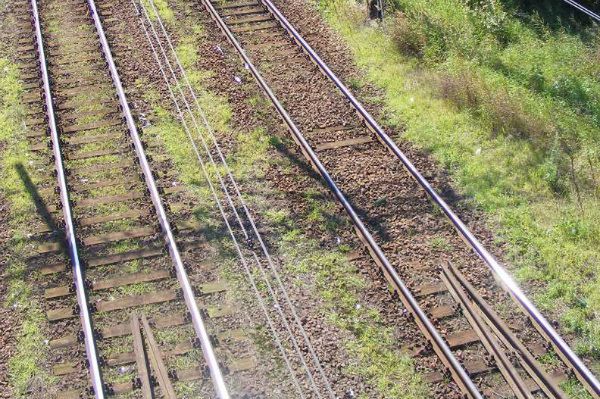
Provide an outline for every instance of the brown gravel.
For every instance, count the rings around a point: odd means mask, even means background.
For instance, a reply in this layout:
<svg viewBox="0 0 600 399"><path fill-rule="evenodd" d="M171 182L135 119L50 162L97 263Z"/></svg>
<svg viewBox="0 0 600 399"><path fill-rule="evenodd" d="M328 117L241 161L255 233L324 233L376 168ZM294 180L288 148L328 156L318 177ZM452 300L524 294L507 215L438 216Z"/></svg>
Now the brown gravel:
<svg viewBox="0 0 600 399"><path fill-rule="evenodd" d="M527 344L540 346L541 339L523 315L494 282L489 270L464 245L442 216L432 207L424 193L400 167L400 162L390 155L384 147L375 142L370 144L319 153L321 159L339 185L353 202L390 258L410 287L440 281L436 269L441 262L450 262L461 269L490 302L502 313L509 324ZM362 135L370 134L358 125L354 112L334 89L332 84L319 74L305 57L283 57L276 51L246 46L248 53L312 145L338 140L340 133L324 131L324 127L340 125L363 131ZM350 53L325 24L311 5L301 0L285 2L276 2L305 37L332 67L346 81L360 74L350 59ZM388 131L418 168L446 199L483 243L502 259L503 249L486 226L485 216L475 210L453 189L451 179L428 156L401 139L401 131ZM243 45L269 42L286 43L286 34L274 32L259 32L237 35ZM444 335L469 328L465 318L455 317L439 323L438 327ZM484 351L480 350L457 350L457 357L464 359L481 359ZM380 93L368 86L358 91L358 98L379 99ZM372 113L380 116L380 101L372 100L366 103ZM436 301L428 298L420 302L425 309L430 309ZM495 381L479 381L481 388L494 387ZM280 175L271 181L280 189L284 185ZM425 267L426 272L415 273L414 264ZM449 394L442 387L436 394L444 397ZM289 149L288 155L297 153Z"/></svg>
<svg viewBox="0 0 600 399"><path fill-rule="evenodd" d="M531 329L502 292L496 288L488 271L464 246L440 215L435 212L424 195L408 177L399 164L379 143L375 142L361 148L353 147L322 153L322 160L354 203L393 263L412 286L426 282L438 281L436 269L440 262L450 261L460 267L491 302L508 309L505 313L526 342L538 342ZM197 9L193 15L205 28L208 36L197 44L201 57L199 68L215 72L208 88L227 98L233 110L232 123L235 131L248 131L261 126L271 135L280 137L284 144L272 155L292 160L292 168L273 165L264 175L268 193L276 193L269 201L276 207L290 209L294 218L308 236L319 241L324 249L335 249L340 242L358 249L362 247L339 208L333 215L345 222L335 231L324 231L319 223L306 220L310 207L304 194L307 190L316 190L325 202L329 197L283 129L273 111L266 114L248 101L259 94L256 86L214 24L203 9ZM276 53L252 53L264 74L313 145L341 138L339 132L323 132L322 127L341 125L353 127L352 134L364 135L354 114L330 85L307 60L278 59ZM318 297L294 284L294 276L285 275L285 283L320 359L339 396L346 396L350 390L376 397L376 392L366 381L343 372L353 361L339 344L346 336L326 321L326 316L317 311L321 303ZM113 17L122 22L108 34L117 49L116 56L123 79L131 93L130 98L139 116L149 111L135 87L137 78L143 76L165 95L165 89L129 1L112 6ZM350 53L312 7L302 0L276 3L336 73L346 81L361 76L350 57ZM397 301L388 294L385 281L378 276L377 268L364 252L353 261L360 273L371 284L362 294L361 301L377 308L383 315L382 327L392 327L399 347L424 343L423 338ZM485 217L475 211L453 190L450 178L425 154L402 140L399 145L434 186L443 194L464 220L495 254L501 255L503 247L494 241L493 234L485 226ZM0 349L7 345L0 353L0 385L5 381L5 365L14 337L10 334L0 336ZM434 355L417 358L417 366L421 371L440 370ZM455 385L447 384L434 387L434 397L458 397ZM445 333L465 328L464 320L457 318L439 325ZM260 192L262 182L248 181L241 184L242 193L256 194ZM236 138L224 135L220 137L225 153L232 153L236 146ZM359 98L380 98L380 93L368 85L357 92ZM266 222L259 215L259 221L271 246L276 247ZM411 265L426 265L431 272L426 275L414 273ZM366 101L367 109L380 116L378 101ZM12 316L8 310L1 309L2 324ZM440 236L448 246L432 244ZM434 301L428 299L421 304L426 308L433 306ZM181 19L192 11L177 9ZM465 357L481 355L465 351L458 354ZM297 64L303 65L300 75L293 72ZM0 222L5 223L4 209L0 209ZM401 132L388 132L394 137L401 137ZM0 282L0 295L5 295L5 288ZM242 77L242 84L236 83L234 77ZM5 243L6 237L0 235L0 242ZM262 390L257 386L254 394Z"/></svg>

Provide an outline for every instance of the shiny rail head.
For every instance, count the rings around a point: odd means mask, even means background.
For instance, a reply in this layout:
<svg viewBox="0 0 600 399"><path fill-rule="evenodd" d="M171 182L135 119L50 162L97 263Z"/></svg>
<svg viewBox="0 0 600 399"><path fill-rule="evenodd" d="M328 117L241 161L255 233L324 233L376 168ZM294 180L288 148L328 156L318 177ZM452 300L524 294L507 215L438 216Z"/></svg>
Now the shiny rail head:
<svg viewBox="0 0 600 399"><path fill-rule="evenodd" d="M260 0L263 4L289 33L294 40L320 69L337 87L356 110L364 119L365 123L378 135L383 142L402 163L407 170L427 194L442 211L460 235L480 258L502 282L501 286L507 290L530 317L548 337L557 350L568 363L580 378L596 395L600 395L600 383L596 377L572 350L524 293L509 273L483 245L430 184L369 113L298 32L273 3L269 0ZM564 0L573 3L575 2L571 0Z"/></svg>
<svg viewBox="0 0 600 399"><path fill-rule="evenodd" d="M600 22L600 15L593 11L587 8L581 4L572 0L563 0L564 2L587 15L591 18L597 22Z"/></svg>
<svg viewBox="0 0 600 399"><path fill-rule="evenodd" d="M445 359L445 363L465 393L474 398L482 398L481 394L465 370L456 358L444 340L420 307L416 300L407 288L363 223L350 203L333 180L286 110L277 98L264 79L247 55L227 25L209 0L201 0L205 7L226 37L233 46L264 92L274 105L278 113L287 125L305 155L325 181L330 190L341 203L374 255L386 270L386 273L392 276L399 293L405 300L405 305L410 308L412 312L426 330L426 334L441 359Z"/></svg>
<svg viewBox="0 0 600 399"><path fill-rule="evenodd" d="M61 202L62 206L66 238L70 260L72 265L73 275L83 334L89 373L95 398L104 399L105 390L100 368L100 361L97 353L96 340L89 309L83 269L79 256L68 190L56 120L45 51L37 0L31 0L32 21L34 25L37 48L38 59L41 72L44 94L44 98L50 133Z"/></svg>
<svg viewBox="0 0 600 399"><path fill-rule="evenodd" d="M108 66L126 122L147 186L167 244L168 250L174 265L177 277L183 293L183 297L191 316L193 326L200 342L203 355L209 369L213 386L218 397L222 399L230 398L223 376L220 365L216 358L212 343L195 299L195 296L178 248L151 169L132 114L113 56L100 19L97 10L94 0L87 0L92 18L98 34L102 50Z"/></svg>

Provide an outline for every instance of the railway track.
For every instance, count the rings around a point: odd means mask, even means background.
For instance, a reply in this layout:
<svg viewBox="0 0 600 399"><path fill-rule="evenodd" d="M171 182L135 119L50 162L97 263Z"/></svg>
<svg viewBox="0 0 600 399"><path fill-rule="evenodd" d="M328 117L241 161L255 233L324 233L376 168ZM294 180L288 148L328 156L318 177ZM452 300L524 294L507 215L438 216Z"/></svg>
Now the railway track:
<svg viewBox="0 0 600 399"><path fill-rule="evenodd" d="M147 398L157 395L170 398L179 397L182 393L227 398L232 380L242 379L256 367L255 353L248 349L244 320L235 304L227 298L227 285L221 280L202 232L202 225L193 217L189 195L178 182L176 174L154 143L142 141L120 80L96 5L93 1L50 1L39 4L34 0L16 4L18 55L24 82L29 146L34 158L31 163L43 176L36 182L22 169L22 177L36 203L38 215L30 228L31 255L28 261L30 268L41 275L44 307L49 324L48 339L52 376L57 380L57 391L46 391L42 397L72 398L129 395Z"/></svg>
<svg viewBox="0 0 600 399"><path fill-rule="evenodd" d="M573 374L593 397L599 396L599 382L531 303L501 266L454 213L405 155L270 1L204 1L200 3L238 53L287 126L305 157L325 181L352 220L360 237L384 276L423 332L424 340L410 348L416 357L440 359L444 365L424 370L429 383L445 385L448 373L460 392L471 397L530 397L537 395L565 397L559 384ZM441 266L438 260L409 253L391 261L387 254L403 244L414 247L414 243L401 236L406 227L399 224L397 215L386 214L373 206L383 197L391 208L403 209L408 198L424 203L413 207L416 213L431 213L423 194L427 194L442 211L476 257L465 250L451 260L461 267ZM512 303L513 311L503 320L459 271L476 264L480 271L489 268L518 306ZM354 207L376 220L384 220L387 237L378 230L373 235ZM399 165L404 167L422 190L420 196L407 193L406 175L400 177ZM562 364L549 368L537 360L549 354L560 356ZM356 186L357 176L377 176L361 187ZM487 290L496 298L504 297L498 285ZM404 192L398 196L389 196L399 188ZM289 89L304 84L302 92ZM512 331L528 325L518 334ZM343 161L354 156L354 162ZM429 228L435 224L426 219ZM418 224L413 215L411 223ZM335 115L326 112L333 108ZM423 363L437 364L430 360Z"/></svg>
<svg viewBox="0 0 600 399"><path fill-rule="evenodd" d="M192 219L185 192L177 182L169 162L152 143L142 141L123 90L99 16L110 19L109 6L97 9L93 1L45 2L41 7L34 1L17 6L23 17L19 45L29 108L30 149L41 157L38 168L50 170L54 161L57 179L49 173L40 185L30 184L42 219L32 229L32 266L45 277L45 308L52 327L48 341L55 376L60 379L60 397L96 396L130 394L149 398L153 390L167 397L177 397L178 388L191 381L195 393L226 398L231 380L221 369L245 372L256 366L251 357L236 360L212 345L215 341L246 340L241 330L231 331L227 323L219 325L219 317L236 319L235 309L222 305L226 288L213 270L203 270L202 282L191 276L201 292L200 313L185 265L195 265L207 261L206 246L197 222ZM559 384L573 374L594 397L598 397L598 382L495 261L361 105L270 1L203 2L204 8L233 45L286 124L303 153L345 209L374 261L422 332L423 338L406 349L426 367L423 374L433 386L456 385L456 392L473 397L566 397ZM416 255L416 251L390 258L400 245L409 245L396 218L374 206L384 193L399 187L403 194L385 201L401 210L407 198L425 203L425 195L413 195L397 165L402 165L448 217L471 249L496 273L514 299L524 308L526 316L500 315L486 299L502 297L499 287L486 289L484 297L462 272L480 261L465 251L445 262ZM281 284L269 288L275 310L262 306L268 321L271 314L287 327L288 336L278 337L283 359L295 350L297 358L287 364L301 397L335 397L333 390ZM215 194L224 219L236 217L247 244L239 254L276 269L233 180L221 184L233 213L227 216ZM185 87L185 75L159 57L171 46L160 47L156 30L165 29L151 0L147 7L134 2L150 43L155 35L157 61L170 89ZM183 124L193 119L194 95L171 93ZM557 366L541 365L540 357L557 353L563 363ZM386 221L383 232L364 220L364 214ZM356 176L374 176L364 189L356 190ZM307 90L301 94L288 88L303 83ZM160 340L177 328L176 341ZM418 205L407 212L423 212L429 205ZM216 362L215 351L230 362ZM424 220L428 228L438 228L431 220ZM280 313L286 306L294 317ZM273 64L286 66L283 70L273 70ZM239 206L229 195L239 195ZM357 157L353 165L342 160ZM213 385L205 383L210 372ZM322 111L333 108L335 116Z"/></svg>

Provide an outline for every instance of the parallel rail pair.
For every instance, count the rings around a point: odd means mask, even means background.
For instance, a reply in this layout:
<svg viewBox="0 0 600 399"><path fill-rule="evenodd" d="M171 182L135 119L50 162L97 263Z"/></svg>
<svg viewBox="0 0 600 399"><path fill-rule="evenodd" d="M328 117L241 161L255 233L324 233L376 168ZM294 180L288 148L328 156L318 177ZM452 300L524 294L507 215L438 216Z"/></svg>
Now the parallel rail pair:
<svg viewBox="0 0 600 399"><path fill-rule="evenodd" d="M562 0L566 3L572 7L587 15L591 18L597 22L600 22L600 15L599 15L595 12L587 8L581 4L575 1L571 0Z"/></svg>
<svg viewBox="0 0 600 399"><path fill-rule="evenodd" d="M184 266L151 169L130 108L101 22L94 1L88 0L89 11L97 32L99 41L119 102L152 203L162 230L162 234L172 261L194 329L201 346L206 364L210 372L216 394L221 398L228 398L229 394L225 385L220 367L213 350L212 344L194 296L190 281ZM96 341L96 334L92 320L85 277L85 269L80 259L77 234L72 213L69 188L67 181L61 147L60 133L57 126L51 81L48 72L44 38L39 15L37 0L31 0L31 9L36 39L36 44L43 86L46 114L51 139L64 222L65 237L74 277L74 284L80 315L90 377L95 397L105 398L105 387L102 376Z"/></svg>
<svg viewBox="0 0 600 399"><path fill-rule="evenodd" d="M531 303L502 267L474 236L371 116L269 0L261 0L263 5L310 58L337 87L353 106L366 124L392 153L399 159L411 175L442 210L465 241L502 281L509 292L526 311L534 323L553 344L561 356L572 368L580 379L596 394L600 392L598 382L593 375ZM482 397L476 386L454 355L391 264L350 203L331 177L303 135L244 51L229 28L209 1L203 0L203 4L236 49L291 131L302 152L324 179L331 190L349 215L373 257L380 266L405 305L415 316L422 330L426 332L436 352L445 363L463 390L473 397ZM184 298L189 308L197 335L201 341L205 359L211 371L215 388L220 397L229 397L199 312L168 221L140 140L99 18L93 0L88 0L89 5L105 56L148 188L184 294ZM51 89L43 49L43 42L36 1L32 0L32 4L46 104L65 222L66 235L75 278L75 286L80 307L87 354L90 361L90 373L97 397L103 397L103 386L98 364L92 322L88 311L83 269L79 260L76 236L71 214L68 189L62 164L59 135L54 118Z"/></svg>
<svg viewBox="0 0 600 399"><path fill-rule="evenodd" d="M366 125L382 143L401 163L411 176L444 214L464 241L490 269L500 282L502 286L525 312L535 327L546 340L551 343L557 353L589 391L596 396L600 395L600 384L598 380L527 297L506 270L482 244L423 176L410 160L398 147L369 113L270 0L258 0L268 15L278 23L295 43L336 87L352 106ZM330 190L342 205L354 224L360 237L404 304L415 317L422 331L426 334L434 349L453 375L454 379L465 393L475 398L482 397L471 378L457 359L396 271L355 210L322 163L314 150L239 42L234 32L244 32L243 28L232 29L217 10L217 2L202 0L202 4L232 45L261 88L272 103L292 134L303 154L325 181ZM256 19L248 18L249 23L268 23L269 18L257 17ZM240 2L239 7L254 7L251 3ZM265 24L265 29L271 28Z"/></svg>

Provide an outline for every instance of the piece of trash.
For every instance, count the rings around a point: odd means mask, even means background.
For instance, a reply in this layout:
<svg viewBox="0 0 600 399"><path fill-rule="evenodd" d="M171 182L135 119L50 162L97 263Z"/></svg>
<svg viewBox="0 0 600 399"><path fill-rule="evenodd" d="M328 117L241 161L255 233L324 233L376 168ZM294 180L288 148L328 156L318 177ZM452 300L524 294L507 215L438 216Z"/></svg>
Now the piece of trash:
<svg viewBox="0 0 600 399"><path fill-rule="evenodd" d="M214 46L216 47L217 52L221 54L222 55L224 55L224 53L220 46L218 45Z"/></svg>
<svg viewBox="0 0 600 399"><path fill-rule="evenodd" d="M475 152L475 155L480 155L482 150L481 148L477 148Z"/></svg>
<svg viewBox="0 0 600 399"><path fill-rule="evenodd" d="M336 244L338 245L342 244L340 243L342 242L340 237L336 237Z"/></svg>
<svg viewBox="0 0 600 399"><path fill-rule="evenodd" d="M234 79L236 83L240 84L242 83L242 79L240 77L236 76L234 76Z"/></svg>
<svg viewBox="0 0 600 399"><path fill-rule="evenodd" d="M142 123L142 128L144 129L150 126L151 125L150 121L146 118L144 114L143 113L139 115L139 118Z"/></svg>
<svg viewBox="0 0 600 399"><path fill-rule="evenodd" d="M358 304L357 303L355 307L358 311L358 309L362 309L360 308L362 307L360 303L359 303Z"/></svg>

